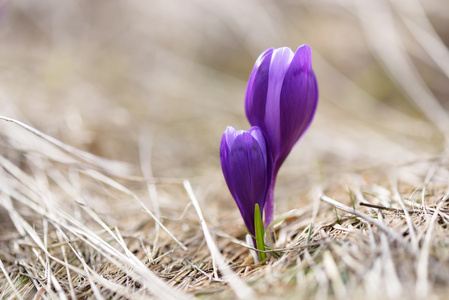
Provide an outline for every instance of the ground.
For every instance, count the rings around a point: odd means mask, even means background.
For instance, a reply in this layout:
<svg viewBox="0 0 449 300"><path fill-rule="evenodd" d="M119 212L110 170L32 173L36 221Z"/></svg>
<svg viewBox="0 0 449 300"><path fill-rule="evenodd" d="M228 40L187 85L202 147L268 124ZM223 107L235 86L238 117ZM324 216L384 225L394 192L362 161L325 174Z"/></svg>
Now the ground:
<svg viewBox="0 0 449 300"><path fill-rule="evenodd" d="M379 0L361 4L357 1L194 1L163 0L117 2L0 0L0 140L0 294L3 299L148 299L231 298L290 299L444 299L449 289L448 224L449 220L448 101L449 59L448 4L444 0L418 1ZM248 130L243 107L246 83L256 58L265 48L287 46L295 49L304 42L310 45L320 93L318 111L310 129L296 146L280 170L275 193L275 217L293 211L274 231L275 249L264 262L255 263L246 242L243 221L222 177L218 153L220 138L227 125Z"/></svg>

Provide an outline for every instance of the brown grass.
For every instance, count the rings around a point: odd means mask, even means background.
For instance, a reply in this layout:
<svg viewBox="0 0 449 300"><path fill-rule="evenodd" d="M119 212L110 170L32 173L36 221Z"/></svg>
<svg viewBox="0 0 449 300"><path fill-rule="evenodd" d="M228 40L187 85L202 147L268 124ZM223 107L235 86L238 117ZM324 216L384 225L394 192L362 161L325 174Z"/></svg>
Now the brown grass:
<svg viewBox="0 0 449 300"><path fill-rule="evenodd" d="M109 175L113 170L97 170L78 160L63 163L47 158L42 154L18 151L19 155L14 159L3 156L0 161L2 167L1 252L1 294L3 298L55 297L90 298L184 298L190 295L219 298L227 298L234 294L240 298L253 297L301 297L364 298L441 295L448 285L447 224L449 218L447 175L447 163L442 160L410 164L396 169L403 170L427 167L427 172L422 173L423 185L414 186L396 179L389 182L364 180L355 175L347 179L350 185L345 189L329 189L326 193L334 195L337 201L316 193L311 197L315 202L298 210L275 230L276 252L282 254L279 259L271 258L256 265L243 241L245 232L238 228L240 221L234 212L232 218L223 217L212 226L210 221L204 223L203 212L209 208L204 199L200 205L189 181L180 182ZM147 185L156 185L160 201L160 220L151 212L145 191ZM16 122L7 126L21 126ZM219 209L224 213L227 207Z"/></svg>
<svg viewBox="0 0 449 300"><path fill-rule="evenodd" d="M448 101L449 60L447 3L443 0L427 1L330 1L196 1L158 0L124 3L29 1L0 1L0 161L0 299L234 299L444 299L449 290L448 224L449 220ZM246 241L241 218L222 178L218 158L218 146L224 127L248 128L242 109L246 80L257 55L267 47L298 46L303 43L311 45L320 88L320 104L313 125L282 167L276 192L276 215L297 209L274 231L276 259L270 254L265 262L255 264Z"/></svg>

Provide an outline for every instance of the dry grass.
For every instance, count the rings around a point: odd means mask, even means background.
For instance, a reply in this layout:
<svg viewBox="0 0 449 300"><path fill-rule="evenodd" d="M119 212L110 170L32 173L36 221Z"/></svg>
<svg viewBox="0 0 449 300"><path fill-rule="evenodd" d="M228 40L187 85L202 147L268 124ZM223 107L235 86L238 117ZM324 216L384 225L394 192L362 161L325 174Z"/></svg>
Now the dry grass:
<svg viewBox="0 0 449 300"><path fill-rule="evenodd" d="M423 1L413 0L341 1L183 1L75 2L13 0L0 2L0 105L0 257L0 299L187 299L191 298L238 299L444 299L449 291L449 219L448 98L449 94L448 5L444 0ZM277 260L273 256L256 265L244 240L241 219L221 176L217 151L222 132L227 125L248 128L242 108L246 81L256 56L267 47L310 43L320 87L320 105L313 126L282 167L276 192L276 215L297 209L274 233L276 252L282 254Z"/></svg>

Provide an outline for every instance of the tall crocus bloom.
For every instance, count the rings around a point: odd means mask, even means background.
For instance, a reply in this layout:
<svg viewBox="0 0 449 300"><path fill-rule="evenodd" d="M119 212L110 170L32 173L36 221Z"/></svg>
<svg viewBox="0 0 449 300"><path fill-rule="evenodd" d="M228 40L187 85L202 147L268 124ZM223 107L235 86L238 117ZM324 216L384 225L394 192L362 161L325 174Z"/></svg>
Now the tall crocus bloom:
<svg viewBox="0 0 449 300"><path fill-rule="evenodd" d="M269 225L273 219L273 209L274 187L278 171L293 147L311 124L318 102L318 90L316 78L311 63L311 48L307 45L301 45L294 54L289 48L267 49L258 58L250 76L246 92L245 107L247 118L252 126L259 126L265 134L273 157L273 171L271 183L265 205L265 225Z"/></svg>
<svg viewBox="0 0 449 300"><path fill-rule="evenodd" d="M237 131L230 125L225 131L222 138L220 149L220 157L222 169L227 185L239 209L248 231L255 236L254 215L256 202L258 204L263 214L263 208L270 183L272 168L272 160L265 137L262 131L259 127L253 127L248 131L241 130Z"/></svg>

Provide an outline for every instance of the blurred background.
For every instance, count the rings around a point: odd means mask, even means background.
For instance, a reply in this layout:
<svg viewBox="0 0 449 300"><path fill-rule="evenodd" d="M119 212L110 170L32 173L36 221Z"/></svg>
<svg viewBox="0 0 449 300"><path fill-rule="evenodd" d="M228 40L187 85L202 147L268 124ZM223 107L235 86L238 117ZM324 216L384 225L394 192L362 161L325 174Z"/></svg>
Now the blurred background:
<svg viewBox="0 0 449 300"><path fill-rule="evenodd" d="M222 133L228 124L243 129L249 129L244 113L244 99L246 82L258 55L267 48L287 46L295 49L302 44L309 44L313 52L313 63L320 89L320 102L314 123L281 169L277 195L288 202L314 184L329 186L344 173L360 170L376 170L434 158L444 151L449 119L446 112L449 108L449 26L449 2L445 0L389 0L358 1L340 0L295 1L253 0L242 1L194 0L108 1L4 0L0 2L0 99L1 115L18 119L70 145L103 157L139 165L142 150L151 152L152 171L155 177L182 178L201 178L225 189L219 164L218 149Z"/></svg>

